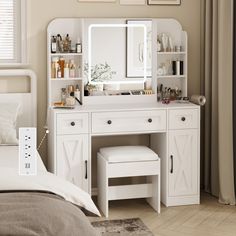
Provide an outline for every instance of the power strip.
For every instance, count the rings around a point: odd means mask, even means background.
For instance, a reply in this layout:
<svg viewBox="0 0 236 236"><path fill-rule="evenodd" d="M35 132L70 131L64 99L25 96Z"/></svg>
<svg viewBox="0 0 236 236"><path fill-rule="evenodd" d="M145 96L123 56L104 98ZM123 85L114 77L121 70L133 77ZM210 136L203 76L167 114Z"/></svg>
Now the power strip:
<svg viewBox="0 0 236 236"><path fill-rule="evenodd" d="M36 128L26 127L28 128L19 128L19 174L22 175L37 175L37 159L36 140Z"/></svg>

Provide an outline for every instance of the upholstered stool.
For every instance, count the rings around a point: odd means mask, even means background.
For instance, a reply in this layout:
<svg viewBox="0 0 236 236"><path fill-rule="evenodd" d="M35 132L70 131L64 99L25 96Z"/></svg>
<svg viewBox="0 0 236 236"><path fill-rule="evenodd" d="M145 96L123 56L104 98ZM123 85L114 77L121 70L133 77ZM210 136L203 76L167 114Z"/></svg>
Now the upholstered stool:
<svg viewBox="0 0 236 236"><path fill-rule="evenodd" d="M98 174L97 178L98 184L98 205L100 209L107 218L108 216L108 205L110 200L130 199L139 198L146 198L149 204L160 214L160 159L157 154L147 147L143 146L120 146L118 147L114 147L100 148L97 157L98 164L97 165ZM147 176L147 183L143 184L136 184L116 186L109 186L109 178L134 177L137 176Z"/></svg>

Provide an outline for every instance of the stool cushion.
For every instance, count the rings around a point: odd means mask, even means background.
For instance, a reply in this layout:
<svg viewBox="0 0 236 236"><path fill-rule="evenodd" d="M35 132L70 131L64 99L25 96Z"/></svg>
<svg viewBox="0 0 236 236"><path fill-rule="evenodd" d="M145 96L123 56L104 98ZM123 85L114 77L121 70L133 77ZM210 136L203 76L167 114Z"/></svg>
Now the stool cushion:
<svg viewBox="0 0 236 236"><path fill-rule="evenodd" d="M115 147L110 147L100 148L100 153L107 161L112 163L117 162L128 162L147 161L154 161L159 159L158 155L153 151L149 148L145 146L117 146Z"/></svg>

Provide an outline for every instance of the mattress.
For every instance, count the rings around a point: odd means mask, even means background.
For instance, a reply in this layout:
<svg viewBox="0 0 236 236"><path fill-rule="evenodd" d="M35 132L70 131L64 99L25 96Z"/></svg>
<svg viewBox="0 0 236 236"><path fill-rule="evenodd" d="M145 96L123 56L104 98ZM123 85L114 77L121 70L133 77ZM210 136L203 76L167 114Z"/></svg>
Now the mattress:
<svg viewBox="0 0 236 236"><path fill-rule="evenodd" d="M18 152L19 146L0 146L0 167L14 168L18 168ZM45 165L44 165L42 160L38 152L37 153L37 167L38 171L47 171Z"/></svg>

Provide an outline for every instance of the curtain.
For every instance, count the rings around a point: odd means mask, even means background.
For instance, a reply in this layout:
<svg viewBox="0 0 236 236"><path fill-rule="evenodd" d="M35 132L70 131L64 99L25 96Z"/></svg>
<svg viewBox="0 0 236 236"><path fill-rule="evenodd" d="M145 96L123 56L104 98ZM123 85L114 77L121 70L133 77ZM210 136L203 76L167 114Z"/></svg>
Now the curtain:
<svg viewBox="0 0 236 236"><path fill-rule="evenodd" d="M234 174L233 141L233 95L232 91L233 83L233 18L233 0L204 0L205 16L205 33L204 74L203 83L204 93L207 99L207 103L205 107L204 144L204 186L205 190L213 195L218 197L221 203L235 205Z"/></svg>

